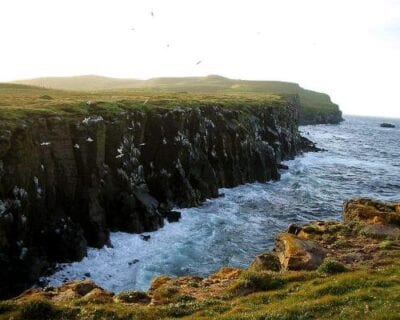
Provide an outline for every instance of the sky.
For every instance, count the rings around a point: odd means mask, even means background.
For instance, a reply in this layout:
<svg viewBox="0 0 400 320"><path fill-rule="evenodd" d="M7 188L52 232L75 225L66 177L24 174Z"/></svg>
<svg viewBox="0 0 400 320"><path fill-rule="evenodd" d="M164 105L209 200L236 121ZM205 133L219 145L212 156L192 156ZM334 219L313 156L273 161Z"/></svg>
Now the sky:
<svg viewBox="0 0 400 320"><path fill-rule="evenodd" d="M0 81L7 81L44 76L65 76L93 74L115 77L144 79L163 76L201 76L216 74L237 79L295 81L305 88L328 93L346 114L372 115L390 117L400 117L400 103L398 97L400 82L400 0L182 0L0 0Z"/></svg>

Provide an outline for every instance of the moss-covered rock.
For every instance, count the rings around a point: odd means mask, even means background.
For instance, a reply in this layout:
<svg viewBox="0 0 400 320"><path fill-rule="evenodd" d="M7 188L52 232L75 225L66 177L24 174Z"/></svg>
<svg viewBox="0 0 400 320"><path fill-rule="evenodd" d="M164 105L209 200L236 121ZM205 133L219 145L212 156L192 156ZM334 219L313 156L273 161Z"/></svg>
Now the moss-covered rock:
<svg viewBox="0 0 400 320"><path fill-rule="evenodd" d="M252 262L249 268L249 270L260 271L280 271L281 267L281 265L279 259L276 254L271 253L267 252L260 255L256 256L254 260Z"/></svg>

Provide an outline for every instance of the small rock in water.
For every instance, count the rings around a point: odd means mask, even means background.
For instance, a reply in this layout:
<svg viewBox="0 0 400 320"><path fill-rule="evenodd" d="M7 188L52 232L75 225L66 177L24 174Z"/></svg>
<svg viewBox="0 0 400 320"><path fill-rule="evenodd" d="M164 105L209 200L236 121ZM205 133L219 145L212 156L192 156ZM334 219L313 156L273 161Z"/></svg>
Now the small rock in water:
<svg viewBox="0 0 400 320"><path fill-rule="evenodd" d="M383 123L379 126L381 127L386 128L395 128L396 126L390 123Z"/></svg>
<svg viewBox="0 0 400 320"><path fill-rule="evenodd" d="M139 260L137 259L135 259L130 262L127 264L130 266L139 262Z"/></svg>
<svg viewBox="0 0 400 320"><path fill-rule="evenodd" d="M88 272L83 274L85 275L83 276L87 277L91 277L91 274Z"/></svg>
<svg viewBox="0 0 400 320"><path fill-rule="evenodd" d="M150 240L151 236L149 235L140 235L140 238L145 241L146 241Z"/></svg>
<svg viewBox="0 0 400 320"><path fill-rule="evenodd" d="M279 164L277 165L278 169L287 170L290 168L286 165L284 164Z"/></svg>

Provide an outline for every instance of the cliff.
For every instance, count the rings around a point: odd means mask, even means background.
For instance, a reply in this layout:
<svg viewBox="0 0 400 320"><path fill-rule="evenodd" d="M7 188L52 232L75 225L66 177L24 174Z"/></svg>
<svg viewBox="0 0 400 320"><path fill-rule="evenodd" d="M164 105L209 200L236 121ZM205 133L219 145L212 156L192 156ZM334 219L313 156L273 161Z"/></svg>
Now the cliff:
<svg viewBox="0 0 400 320"><path fill-rule="evenodd" d="M342 221L317 221L298 226L294 224L277 236L275 248L256 257L247 269L225 267L205 278L190 276L175 278L160 276L154 279L148 292L128 291L115 294L104 290L89 280L67 282L60 287L28 290L14 300L0 303L0 319L102 319L139 319L144 320L167 319L269 319L398 319L400 310L399 298L400 278L400 203L384 203L368 199L354 199L344 203Z"/></svg>
<svg viewBox="0 0 400 320"><path fill-rule="evenodd" d="M165 217L172 221L179 219L179 213L171 210L176 206L194 206L209 198L218 196L218 188L235 186L242 183L278 179L280 161L290 159L304 151L315 150L313 144L298 134L298 105L280 98L252 101L240 100L202 101L194 104L192 100L167 102L163 100L155 101L151 107L140 99L140 108L132 106L132 102L104 103L90 101L67 107L64 103L42 102L56 100L40 97L39 106L50 103L43 113L39 107L18 109L4 114L0 126L0 273L8 276L0 278L0 292L2 296L15 294L33 282L57 262L75 261L85 256L87 246L101 247L107 244L110 229L138 233L162 228Z"/></svg>
<svg viewBox="0 0 400 320"><path fill-rule="evenodd" d="M296 83L277 81L257 81L251 80L231 79L216 75L212 75L204 77L176 77L154 78L146 80L112 78L90 75L85 76L69 77L51 77L17 81L17 83L28 85L32 85L54 89L82 91L95 91L100 92L106 90L148 90L162 92L212 93L225 94L225 93L232 94L252 93L253 95L262 94L293 95L298 97L300 107L299 111L300 117L300 124L318 124L329 123L336 124L342 121L342 113L337 104L333 103L327 94L305 89Z"/></svg>

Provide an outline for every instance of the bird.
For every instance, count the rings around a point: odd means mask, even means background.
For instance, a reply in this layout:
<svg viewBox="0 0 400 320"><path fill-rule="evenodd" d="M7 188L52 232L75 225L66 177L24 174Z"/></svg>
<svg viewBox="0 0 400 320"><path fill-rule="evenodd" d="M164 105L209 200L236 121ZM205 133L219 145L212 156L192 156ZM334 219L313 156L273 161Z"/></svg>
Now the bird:
<svg viewBox="0 0 400 320"><path fill-rule="evenodd" d="M196 64L196 65L200 65L202 62L200 59Z"/></svg>
<svg viewBox="0 0 400 320"><path fill-rule="evenodd" d="M152 10L150 13L153 18L154 16L154 12Z"/></svg>
<svg viewBox="0 0 400 320"><path fill-rule="evenodd" d="M144 101L143 105L145 105L149 100L149 98L148 98Z"/></svg>
<svg viewBox="0 0 400 320"><path fill-rule="evenodd" d="M167 46L168 49L170 46L170 44L165 45Z"/></svg>
<svg viewBox="0 0 400 320"><path fill-rule="evenodd" d="M132 28L129 30L134 31L135 31L135 28Z"/></svg>

